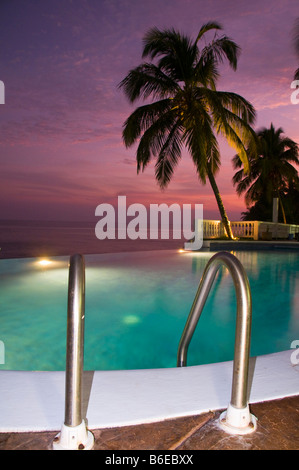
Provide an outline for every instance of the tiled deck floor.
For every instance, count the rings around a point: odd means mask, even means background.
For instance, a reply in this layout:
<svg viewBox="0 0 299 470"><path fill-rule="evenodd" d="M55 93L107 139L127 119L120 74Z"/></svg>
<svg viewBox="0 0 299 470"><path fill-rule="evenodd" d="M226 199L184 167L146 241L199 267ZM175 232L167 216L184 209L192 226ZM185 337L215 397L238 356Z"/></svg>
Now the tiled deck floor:
<svg viewBox="0 0 299 470"><path fill-rule="evenodd" d="M175 450L183 451L198 450L299 450L299 395L294 397L251 405L251 411L258 419L258 427L255 433L245 436L231 436L217 428L215 423L221 411L207 413L202 415L169 420L157 423L98 430L93 430L95 441L95 450ZM0 450L49 450L53 439L57 432L39 432L34 433L0 433Z"/></svg>

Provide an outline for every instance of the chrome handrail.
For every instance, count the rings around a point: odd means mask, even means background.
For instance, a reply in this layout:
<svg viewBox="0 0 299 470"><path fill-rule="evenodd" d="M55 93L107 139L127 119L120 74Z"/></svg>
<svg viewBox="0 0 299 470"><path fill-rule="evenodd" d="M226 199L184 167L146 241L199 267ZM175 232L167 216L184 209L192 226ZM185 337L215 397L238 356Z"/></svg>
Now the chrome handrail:
<svg viewBox="0 0 299 470"><path fill-rule="evenodd" d="M84 343L84 329L85 307L85 264L83 256L77 254L70 257L69 274L68 301L67 326L66 372L65 393L65 417L64 424L68 426L77 426L81 424L82 420L82 385L83 365Z"/></svg>
<svg viewBox="0 0 299 470"><path fill-rule="evenodd" d="M68 298L67 321L66 371L65 376L65 412L64 423L60 433L54 438L53 445L53 449L62 450L72 450L83 449L88 450L92 448L94 444L94 437L92 433L88 431L82 415L82 395L84 348L85 299L85 261L82 255L77 254L70 257L69 270Z"/></svg>
<svg viewBox="0 0 299 470"><path fill-rule="evenodd" d="M221 265L226 266L232 276L236 292L237 306L237 314L233 371L232 392L230 404L235 408L240 409L244 409L247 405L248 372L251 331L252 307L251 293L248 278L243 266L237 258L228 252L218 252L209 261L205 269L201 280L178 347L177 366L182 367L186 366L188 347L201 314L217 272Z"/></svg>

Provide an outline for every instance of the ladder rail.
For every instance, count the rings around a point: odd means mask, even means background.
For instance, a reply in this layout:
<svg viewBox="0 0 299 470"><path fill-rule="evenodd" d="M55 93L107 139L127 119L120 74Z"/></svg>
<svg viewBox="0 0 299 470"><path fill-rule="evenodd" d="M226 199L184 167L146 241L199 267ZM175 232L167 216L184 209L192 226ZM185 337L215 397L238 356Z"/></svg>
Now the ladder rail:
<svg viewBox="0 0 299 470"><path fill-rule="evenodd" d="M189 345L208 296L219 268L224 265L229 271L232 277L236 291L237 307L237 313L234 354L231 405L237 408L243 408L247 406L249 356L250 350L252 307L251 291L247 275L244 268L238 259L230 253L226 252L218 252L209 261L205 269L202 277L192 306L181 337L178 349L177 362L177 367L183 367L187 365L187 354Z"/></svg>
<svg viewBox="0 0 299 470"><path fill-rule="evenodd" d="M82 420L82 379L83 371L84 337L85 298L85 266L84 259L82 255L77 254L70 257L69 270L68 304L67 319L67 337L66 360L65 404L65 417L64 424L67 426L77 426L81 424Z"/></svg>
<svg viewBox="0 0 299 470"><path fill-rule="evenodd" d="M65 387L65 410L64 421L61 431L53 440L52 447L55 450L89 450L93 448L94 444L94 437L92 433L87 430L82 409L83 383L84 341L85 305L85 264L84 257L78 253L70 257L69 268L68 300L67 319L67 335L66 358Z"/></svg>

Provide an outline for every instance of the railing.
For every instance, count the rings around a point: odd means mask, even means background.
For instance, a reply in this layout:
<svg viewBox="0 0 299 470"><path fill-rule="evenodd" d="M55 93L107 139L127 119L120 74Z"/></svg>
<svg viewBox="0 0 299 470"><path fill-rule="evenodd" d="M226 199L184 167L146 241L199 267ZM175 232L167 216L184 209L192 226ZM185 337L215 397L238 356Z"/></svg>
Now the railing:
<svg viewBox="0 0 299 470"><path fill-rule="evenodd" d="M204 219L202 224L203 236L203 238L219 238L225 234L223 225L220 220L208 220Z"/></svg>
<svg viewBox="0 0 299 470"><path fill-rule="evenodd" d="M238 221L240 222L231 222L231 226L232 230L234 236L240 238L251 238L255 240L258 240L259 228L259 222L255 221L246 221L248 222L242 221L243 222Z"/></svg>
<svg viewBox="0 0 299 470"><path fill-rule="evenodd" d="M247 238L255 240L264 239L264 240L271 239L287 239L291 235L295 236L296 233L299 233L299 225L257 221L231 221L230 223L233 235L238 238ZM205 219L202 222L203 238L206 239L218 239L226 235L226 233L223 224L220 220L209 220ZM197 227L199 231L199 222L197 222L198 226Z"/></svg>
<svg viewBox="0 0 299 470"><path fill-rule="evenodd" d="M233 235L239 238L251 238L255 240L259 239L258 238L259 226L259 221L252 221L248 222L242 221L234 221L230 223ZM203 220L203 239L217 239L225 236L226 234L223 224L220 220Z"/></svg>
<svg viewBox="0 0 299 470"><path fill-rule="evenodd" d="M70 258L69 273L68 300L67 325L66 373L65 386L65 417L61 432L54 440L53 445L53 449L86 450L92 448L94 441L92 433L86 429L85 423L82 417L82 381L83 377L84 337L85 301L85 265L83 256L79 255L74 255Z"/></svg>
<svg viewBox="0 0 299 470"><path fill-rule="evenodd" d="M177 366L182 367L187 366L187 354L189 345L211 288L217 272L221 265L226 266L232 276L236 292L237 304L237 314L234 357L231 401L227 410L221 417L220 424L227 431L232 433L243 434L251 432L255 429L256 422L254 416L250 415L247 397L249 356L250 345L252 309L251 298L251 293L248 279L245 271L242 265L236 257L227 252L219 252L210 259L205 269L201 280L189 315L178 347Z"/></svg>

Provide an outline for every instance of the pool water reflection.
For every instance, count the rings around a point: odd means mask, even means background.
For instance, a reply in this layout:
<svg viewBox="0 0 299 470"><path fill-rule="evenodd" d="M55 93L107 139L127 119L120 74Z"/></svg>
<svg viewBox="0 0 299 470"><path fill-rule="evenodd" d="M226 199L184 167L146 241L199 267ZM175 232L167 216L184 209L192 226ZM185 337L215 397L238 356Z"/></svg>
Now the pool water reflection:
<svg viewBox="0 0 299 470"><path fill-rule="evenodd" d="M147 252L86 255L85 355L84 370L106 370L175 367L178 343L193 301L204 267L213 253L180 253L174 251ZM29 370L64 370L65 362L68 261L67 257L48 258L44 264L37 259L0 260L0 340L5 344L5 364L0 365L0 369ZM299 337L299 252L242 251L233 253L244 265L251 286L253 311L251 355L259 355L289 349L291 342ZM233 358L236 311L236 302L232 279L226 269L221 268L216 278L188 352L188 365L226 361Z"/></svg>

